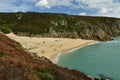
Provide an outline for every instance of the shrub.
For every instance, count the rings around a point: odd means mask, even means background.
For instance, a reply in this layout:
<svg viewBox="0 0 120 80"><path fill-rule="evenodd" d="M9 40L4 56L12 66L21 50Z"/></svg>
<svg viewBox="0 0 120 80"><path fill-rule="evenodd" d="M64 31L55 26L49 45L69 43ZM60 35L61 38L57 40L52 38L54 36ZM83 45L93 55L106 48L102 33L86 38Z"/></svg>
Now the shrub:
<svg viewBox="0 0 120 80"><path fill-rule="evenodd" d="M47 72L42 72L35 70L32 71L34 78L34 80L54 80L54 77L50 74Z"/></svg>
<svg viewBox="0 0 120 80"><path fill-rule="evenodd" d="M0 31L6 34L10 33L10 29L6 27L0 26Z"/></svg>

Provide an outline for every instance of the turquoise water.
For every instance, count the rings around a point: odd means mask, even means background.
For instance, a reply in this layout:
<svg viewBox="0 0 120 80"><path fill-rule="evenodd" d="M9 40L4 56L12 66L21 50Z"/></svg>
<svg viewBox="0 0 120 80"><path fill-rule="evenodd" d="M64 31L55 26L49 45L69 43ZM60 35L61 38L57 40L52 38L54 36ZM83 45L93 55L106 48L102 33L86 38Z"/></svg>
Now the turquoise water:
<svg viewBox="0 0 120 80"><path fill-rule="evenodd" d="M66 54L60 57L59 62L58 60L57 64L64 67L68 67L70 69L75 69L85 73L92 76L97 77L102 76L100 77L105 77L115 80L120 80L120 38L116 38L114 41L106 42L102 42L92 45L82 48L68 54Z"/></svg>

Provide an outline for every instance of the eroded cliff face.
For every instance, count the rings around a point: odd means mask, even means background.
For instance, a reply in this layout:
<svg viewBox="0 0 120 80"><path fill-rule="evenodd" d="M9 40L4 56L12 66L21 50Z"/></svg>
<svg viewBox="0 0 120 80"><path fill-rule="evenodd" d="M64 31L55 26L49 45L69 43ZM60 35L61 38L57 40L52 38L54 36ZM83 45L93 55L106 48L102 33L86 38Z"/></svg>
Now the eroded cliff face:
<svg viewBox="0 0 120 80"><path fill-rule="evenodd" d="M97 17L81 16L74 16L65 14L61 14L45 13L39 13L31 12L23 13L19 12L17 13L0 13L0 25L1 25L3 29L3 27L10 28L14 33L18 35L30 36L34 36L51 37L55 37L72 38L77 38L88 39L104 41L111 40L112 38L113 37L120 36L120 19L116 18L101 17Z"/></svg>
<svg viewBox="0 0 120 80"><path fill-rule="evenodd" d="M84 74L80 72L73 70L68 70L67 68L63 68L56 65L51 62L47 59L43 57L38 57L37 55L30 53L27 52L23 50L23 49L20 45L20 44L8 38L4 35L1 32L0 34L0 80L92 80L92 79L88 77Z"/></svg>

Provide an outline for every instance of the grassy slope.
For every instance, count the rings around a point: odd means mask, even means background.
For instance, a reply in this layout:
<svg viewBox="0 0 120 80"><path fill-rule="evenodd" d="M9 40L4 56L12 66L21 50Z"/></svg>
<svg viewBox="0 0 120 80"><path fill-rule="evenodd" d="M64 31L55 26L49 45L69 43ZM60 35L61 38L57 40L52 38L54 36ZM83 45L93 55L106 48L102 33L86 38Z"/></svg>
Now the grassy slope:
<svg viewBox="0 0 120 80"><path fill-rule="evenodd" d="M13 32L17 34L19 32L28 32L30 34L43 34L41 35L46 36L46 34L49 38L50 36L55 37L60 37L75 38L92 39L105 41L103 40L109 40L114 36L119 36L120 34L120 19L114 18L102 17L98 17L80 16L75 16L64 14L45 13L37 13L33 12L23 13L18 12L20 13L0 13L0 25L3 26L10 28Z"/></svg>

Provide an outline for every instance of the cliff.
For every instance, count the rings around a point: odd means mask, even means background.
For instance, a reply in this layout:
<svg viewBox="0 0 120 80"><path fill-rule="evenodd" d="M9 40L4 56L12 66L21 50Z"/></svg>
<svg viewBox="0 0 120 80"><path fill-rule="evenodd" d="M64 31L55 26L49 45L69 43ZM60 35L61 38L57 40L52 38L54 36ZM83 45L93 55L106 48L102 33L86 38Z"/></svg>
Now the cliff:
<svg viewBox="0 0 120 80"><path fill-rule="evenodd" d="M76 16L64 14L50 13L43 13L29 12L25 13L19 12L17 13L0 13L0 29L5 32L12 31L16 34L19 35L34 36L51 37L56 37L73 38L77 38L88 39L104 41L111 40L112 38L113 37L120 36L120 19L116 18L103 17L99 17L81 16Z"/></svg>
<svg viewBox="0 0 120 80"><path fill-rule="evenodd" d="M63 68L56 65L51 62L47 59L43 57L39 57L33 53L29 53L23 50L23 49L20 45L20 44L10 39L1 33L0 34L0 80L92 80L92 79L88 77L84 74L80 72L73 70L68 70L67 68Z"/></svg>

